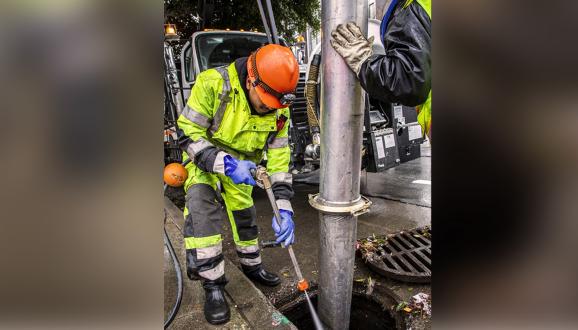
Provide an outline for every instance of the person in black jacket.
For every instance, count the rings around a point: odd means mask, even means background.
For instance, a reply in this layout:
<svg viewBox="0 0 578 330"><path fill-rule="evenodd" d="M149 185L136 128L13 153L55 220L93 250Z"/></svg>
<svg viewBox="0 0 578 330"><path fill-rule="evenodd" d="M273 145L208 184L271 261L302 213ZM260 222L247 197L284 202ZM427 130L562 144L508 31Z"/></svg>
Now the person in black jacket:
<svg viewBox="0 0 578 330"><path fill-rule="evenodd" d="M408 106L416 106L418 113L418 120L425 134L430 135L431 121L431 0L409 0L403 1L393 0L388 9L381 24L381 34L382 42L385 48L385 55L377 55L372 52L373 37L366 39L363 35L360 28L353 22L338 25L332 33L331 45L344 59L347 64L355 73L365 91L373 98L383 102L398 103Z"/></svg>

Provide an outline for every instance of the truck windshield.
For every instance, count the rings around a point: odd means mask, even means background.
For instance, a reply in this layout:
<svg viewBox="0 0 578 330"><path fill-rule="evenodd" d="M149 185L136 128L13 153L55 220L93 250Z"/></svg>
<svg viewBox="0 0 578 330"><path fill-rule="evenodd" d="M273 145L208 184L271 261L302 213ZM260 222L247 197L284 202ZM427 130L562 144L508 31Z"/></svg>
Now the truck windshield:
<svg viewBox="0 0 578 330"><path fill-rule="evenodd" d="M254 35L247 33L230 33L200 35L196 39L196 46L199 65L201 72L208 69L229 64L238 58L248 56L251 52L268 43L267 37L263 35Z"/></svg>

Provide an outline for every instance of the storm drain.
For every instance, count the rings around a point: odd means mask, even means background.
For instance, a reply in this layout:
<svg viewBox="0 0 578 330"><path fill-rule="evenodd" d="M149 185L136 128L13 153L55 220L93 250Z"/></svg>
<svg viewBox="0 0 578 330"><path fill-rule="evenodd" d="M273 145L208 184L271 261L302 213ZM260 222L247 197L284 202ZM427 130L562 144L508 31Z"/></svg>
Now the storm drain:
<svg viewBox="0 0 578 330"><path fill-rule="evenodd" d="M375 272L386 277L406 282L421 283L428 283L431 279L431 233L429 227L424 227L408 231L403 231L392 235L382 236L371 236L365 239L358 241L358 250L366 264Z"/></svg>

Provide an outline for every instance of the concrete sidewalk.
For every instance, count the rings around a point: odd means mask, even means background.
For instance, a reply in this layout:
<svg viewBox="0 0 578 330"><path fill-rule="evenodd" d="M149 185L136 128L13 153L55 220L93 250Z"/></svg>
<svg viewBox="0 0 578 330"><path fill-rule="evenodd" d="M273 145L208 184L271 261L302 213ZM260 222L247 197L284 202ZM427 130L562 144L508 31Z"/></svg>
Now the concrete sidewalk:
<svg viewBox="0 0 578 330"><path fill-rule="evenodd" d="M282 328L273 326L276 309L272 306L282 307L280 301L297 294L296 284L297 280L286 249L280 248L263 249L262 257L265 268L278 274L283 282L275 288L257 285L258 289L241 273L229 223L224 216L223 225L223 252L227 258L226 273L230 281L226 288L232 309L232 320L224 327L212 327L204 320L203 311L204 294L199 282L192 282L185 276L185 294L180 312L171 328L176 329L188 328L203 329L242 329L253 328L257 329ZM409 230L431 224L431 207L405 203L398 200L378 198L370 198L373 203L370 213L358 217L357 236L360 240L373 234L378 235L389 234L403 230ZM295 211L296 239L293 247L304 276L315 286L318 280L319 226L319 213L308 204L308 194L318 193L318 187L301 184L294 184L295 194L292 203ZM354 277L354 284L371 277L373 282L391 292L398 301L410 301L411 297L420 292L432 294L429 284L410 284L388 279L372 272L357 256ZM265 192L255 187L253 195L257 212L257 220L260 232L260 241L269 240L275 238L271 227L272 211ZM430 177L421 177L425 173L422 167L430 167L431 157L424 157L402 164L395 170L373 175L392 176L403 170L406 180L431 179ZM172 270L172 266L169 262L165 271L165 314L172 305L176 284ZM184 269L184 246L179 229L169 220L167 226L176 251L181 258L181 264ZM171 203L167 201L167 207L178 226L182 228L183 220L180 211ZM413 320L409 325L414 329L430 329L430 320ZM431 194L423 193L419 196L426 196L431 206ZM414 179L407 169L416 169ZM431 187L422 185L424 192ZM396 195L396 191L391 191L391 195Z"/></svg>
<svg viewBox="0 0 578 330"><path fill-rule="evenodd" d="M283 317L262 293L240 270L227 259L225 261L225 272L229 282L226 287L227 300L231 308L231 321L224 325L214 326L205 321L203 312L204 294L200 281L190 281L186 275L185 251L183 237L181 233L184 221L181 211L169 200L165 197L165 209L167 213L166 230L181 264L184 289L181 307L175 319L169 329L290 329L297 329ZM170 256L165 247L165 267L164 271L165 285L165 318L173 306L176 296L177 282Z"/></svg>

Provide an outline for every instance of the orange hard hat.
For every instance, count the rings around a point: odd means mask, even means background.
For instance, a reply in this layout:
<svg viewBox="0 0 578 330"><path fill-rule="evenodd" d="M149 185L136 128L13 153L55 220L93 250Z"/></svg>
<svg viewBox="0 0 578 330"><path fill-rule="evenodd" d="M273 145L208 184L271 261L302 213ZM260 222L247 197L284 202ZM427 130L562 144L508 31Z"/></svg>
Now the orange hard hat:
<svg viewBox="0 0 578 330"><path fill-rule="evenodd" d="M179 163L171 163L166 165L164 169L163 178L164 182L168 185L174 187L179 187L183 185L188 177L188 173L184 166Z"/></svg>
<svg viewBox="0 0 578 330"><path fill-rule="evenodd" d="M292 52L289 48L275 44L268 44L256 50L248 59L247 66L249 79L262 102L268 107L277 109L285 107L291 104L295 99L295 91L299 77L299 66Z"/></svg>

